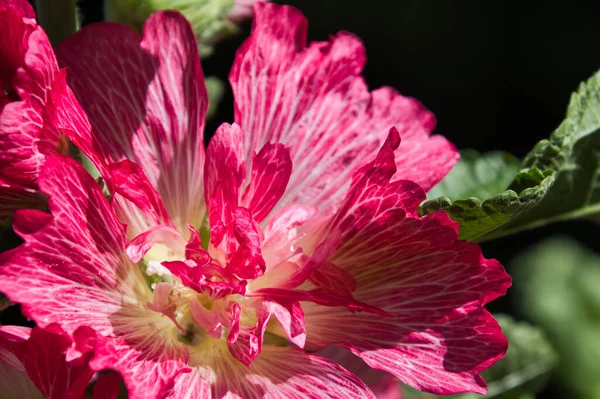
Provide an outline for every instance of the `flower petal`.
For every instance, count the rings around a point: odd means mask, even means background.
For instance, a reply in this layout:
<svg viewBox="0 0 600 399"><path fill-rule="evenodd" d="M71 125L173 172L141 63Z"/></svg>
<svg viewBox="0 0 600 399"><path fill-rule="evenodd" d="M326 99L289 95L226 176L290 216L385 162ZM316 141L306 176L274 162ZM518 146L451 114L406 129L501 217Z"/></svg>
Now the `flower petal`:
<svg viewBox="0 0 600 399"><path fill-rule="evenodd" d="M169 352L170 348L160 348L164 343L160 340L153 340L151 336L146 337L148 344L153 346L156 352L137 349L124 340L120 339L108 339L98 335L95 350L95 356L89 365L95 370L102 370L109 369L117 371L122 377L127 388L129 397L149 399L160 397L166 397L173 386L176 376L191 371L187 365L186 359ZM165 350L164 354L159 352Z"/></svg>
<svg viewBox="0 0 600 399"><path fill-rule="evenodd" d="M248 293L245 296L254 297L263 297L273 301L281 301L306 301L325 306L338 307L344 307L348 309L368 312L380 315L384 317L388 316L386 312L362 302L356 300L350 297L339 295L330 291L321 289L305 290L301 290L277 288L264 288Z"/></svg>
<svg viewBox="0 0 600 399"><path fill-rule="evenodd" d="M228 227L233 221L233 213L238 206L239 190L245 178L246 170L243 163L241 142L243 135L238 125L221 124L208 146L206 166L204 172L204 192L208 207L209 221L211 232L211 243L216 247L220 245L223 239L227 239L224 244L226 252L232 252L235 248L235 240Z"/></svg>
<svg viewBox="0 0 600 399"><path fill-rule="evenodd" d="M297 348L286 347L264 346L262 351L249 368L232 357L224 346L216 341L209 350L197 354L198 364L191 373L180 375L177 379L170 399L179 399L196 397L241 399L252 398L279 399L303 399L307 398L332 399L346 398L351 399L376 399L373 394L360 379L338 365L320 356L309 354Z"/></svg>
<svg viewBox="0 0 600 399"><path fill-rule="evenodd" d="M128 160L124 160L117 163L110 164L108 168L111 177L110 182L116 195L113 198L117 197L119 201L129 201L136 207L133 211L130 206L123 204L116 209L125 212L141 212L144 216L132 215L126 214L124 221L128 224L134 223L138 220L142 220L148 224L142 225L135 225L133 229L136 232L142 231L152 226L158 225L173 226L161 198L142 170L138 165Z"/></svg>
<svg viewBox="0 0 600 399"><path fill-rule="evenodd" d="M21 348L25 345L30 336L31 330L30 328L14 326L0 326L0 392L3 398L12 399L30 398L35 399L45 399L28 375L24 366L18 356Z"/></svg>
<svg viewBox="0 0 600 399"><path fill-rule="evenodd" d="M264 300L263 305L268 311L273 313L277 319L289 340L300 348L303 348L306 340L306 327L304 321L304 313L300 305L299 301L278 299L277 301L272 301Z"/></svg>
<svg viewBox="0 0 600 399"><path fill-rule="evenodd" d="M89 366L95 371L109 368L121 372L133 398L166 390L179 369L169 369L174 364L185 363L186 354L176 337L175 325L168 319L148 309L146 303L152 301L152 294L136 265L131 264L125 253L125 229L112 212L100 188L90 175L75 161L67 157L53 156L48 159L40 174L39 181L41 190L50 196L49 205L52 215L30 210L20 211L15 215L15 230L26 241L23 245L0 256L0 290L15 302L21 303L24 314L43 328L56 321L69 335L74 336L79 328L93 328L98 334L94 361Z"/></svg>
<svg viewBox="0 0 600 399"><path fill-rule="evenodd" d="M233 230L238 245L236 249L232 254L227 264L227 268L233 273L242 278L247 279L255 279L259 276L263 275L266 268L264 260L261 253L261 243L260 230L252 218L249 211L245 208L239 207L234 213Z"/></svg>
<svg viewBox="0 0 600 399"><path fill-rule="evenodd" d="M321 211L335 209L347 190L351 175L361 163L375 155L390 127L395 125L406 138L404 150L409 155L399 159L400 177L414 180L428 189L445 175L458 159L458 152L442 137L430 136L435 124L433 116L414 99L404 97L388 88L370 93L360 75L366 58L362 43L355 37L346 33L338 33L328 42L316 42L306 47L307 22L300 12L290 7L262 3L256 5L252 35L239 49L229 77L235 97L235 120L247 134L244 143L244 159L249 162L253 153L270 141L289 146L294 167L287 190L278 207L294 204L319 207ZM419 163L413 163L412 159L416 155Z"/></svg>
<svg viewBox="0 0 600 399"><path fill-rule="evenodd" d="M118 373L114 372L108 372L100 375L96 381L92 393L92 399L117 399L121 386L122 379Z"/></svg>
<svg viewBox="0 0 600 399"><path fill-rule="evenodd" d="M252 158L252 166L249 185L246 188L241 203L243 206L249 209L254 219L258 222L262 222L274 207L285 191L292 171L292 164L289 153L289 149L280 144L272 144L268 143Z"/></svg>
<svg viewBox="0 0 600 399"><path fill-rule="evenodd" d="M28 1L24 0L4 0L0 5L0 10L10 8L14 9L21 16L26 18L35 19L36 17L35 13L32 6L30 5Z"/></svg>
<svg viewBox="0 0 600 399"><path fill-rule="evenodd" d="M84 359L69 360L67 353L72 344L71 340L58 325L53 324L44 329L35 326L28 337L24 336L12 326L0 326L0 348L13 354L13 369L16 365L26 374L22 378L21 383L14 387L10 387L11 383L7 381L9 393L25 395L30 393L33 398L40 397L50 399L77 398L81 397L85 391L93 373L88 366L88 362L93 353L86 354ZM25 376L37 387L38 392L24 380ZM24 388L25 392L19 392L15 390ZM7 392L0 388L2 394ZM29 398L31 396L17 396Z"/></svg>
<svg viewBox="0 0 600 399"><path fill-rule="evenodd" d="M371 368L366 363L349 351L340 347L330 346L316 353L333 361L359 377L375 394L378 399L403 399L401 384L397 378L385 372Z"/></svg>
<svg viewBox="0 0 600 399"><path fill-rule="evenodd" d="M131 28L108 23L101 23L87 26L59 46L58 52L61 62L69 67L69 82L90 119L94 132L72 130L73 140L96 164L101 173L104 165L126 159L139 164L160 195L171 218L180 231L185 231L185 222L200 226L204 214L202 173L204 154L202 134L208 101L197 51L197 44L189 23L178 13L167 11L153 14L144 25L142 41Z"/></svg>
<svg viewBox="0 0 600 399"><path fill-rule="evenodd" d="M357 282L353 297L392 315L386 319L365 313L352 314L343 308L323 308L310 303L303 303L308 334L307 347L314 348L337 344L350 349L370 366L390 373L416 388L438 394L448 394L466 391L485 393L485 384L479 373L504 355L507 344L497 323L483 308L484 304L504 294L511 280L497 261L484 259L478 245L458 240L457 226L443 211L420 219L415 213L416 207L426 196L409 181L388 182L394 171L393 150L397 145L396 134L393 130L376 159L357 172L345 202L329 227L341 233L340 244L328 258L330 262L351 275Z"/></svg>
<svg viewBox="0 0 600 399"><path fill-rule="evenodd" d="M65 78L65 74L59 70L52 48L46 35L31 16L32 8L24 1L4 1L0 6L0 57L2 61L0 68L0 216L12 214L15 209L31 207L42 208L45 202L44 196L39 193L37 185L37 175L46 155L69 150L67 140L61 136L52 120L53 109L52 98L60 95L62 82ZM75 102L62 111L66 112L80 112L79 106Z"/></svg>

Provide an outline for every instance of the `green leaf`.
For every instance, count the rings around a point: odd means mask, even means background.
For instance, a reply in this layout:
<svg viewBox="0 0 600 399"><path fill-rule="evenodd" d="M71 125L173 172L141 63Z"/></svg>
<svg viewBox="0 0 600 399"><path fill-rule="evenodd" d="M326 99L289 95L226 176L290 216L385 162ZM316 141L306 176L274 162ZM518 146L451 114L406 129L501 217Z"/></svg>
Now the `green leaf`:
<svg viewBox="0 0 600 399"><path fill-rule="evenodd" d="M490 368L482 373L488 385L488 392L485 397L499 399L520 399L530 397L537 391L543 387L547 380L549 373L555 365L557 357L554 350L541 330L527 322L515 322L510 316L502 315L495 315L503 330L509 342L509 346L506 356L497 362ZM432 395L421 393L405 386L403 395L407 398L436 398ZM449 396L458 399L480 399L481 395L470 393Z"/></svg>
<svg viewBox="0 0 600 399"><path fill-rule="evenodd" d="M472 241L483 241L537 227L553 222L578 218L586 218L600 222L600 71L594 76L580 86L579 90L572 95L566 118L549 139L540 141L524 160L521 169L516 175L508 190L496 194L483 201L475 197L459 199L452 202L447 196L426 201L419 206L421 215L442 209L446 210L452 218L460 223L460 238Z"/></svg>
<svg viewBox="0 0 600 399"><path fill-rule="evenodd" d="M506 189L513 180L520 167L520 161L511 154L500 152L492 152L481 155L473 150L463 150L461 154L461 158L448 175L427 193L428 198L433 198L445 196L452 200L469 197L487 198Z"/></svg>
<svg viewBox="0 0 600 399"><path fill-rule="evenodd" d="M552 238L537 245L515 259L509 269L514 277L514 290L517 306L527 317L545 330L561 358L557 370L557 375L563 384L578 394L571 397L580 398L597 398L600 393L600 361L600 304L600 294L598 290L600 283L600 256L568 238Z"/></svg>

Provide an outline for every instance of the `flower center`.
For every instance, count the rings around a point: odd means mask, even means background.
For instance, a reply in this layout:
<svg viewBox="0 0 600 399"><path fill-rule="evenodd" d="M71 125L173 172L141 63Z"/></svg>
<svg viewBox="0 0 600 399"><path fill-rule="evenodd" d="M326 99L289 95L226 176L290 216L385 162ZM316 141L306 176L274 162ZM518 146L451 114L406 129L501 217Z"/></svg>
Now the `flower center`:
<svg viewBox="0 0 600 399"><path fill-rule="evenodd" d="M228 337L238 329L242 315L243 289L246 283L237 286L230 281L225 271L214 259L202 265L193 260L186 260L178 253L167 246L156 243L146 254L140 266L147 283L153 292L152 301L146 304L150 309L171 319L178 329L178 339L187 345L197 346L208 336L218 339Z"/></svg>

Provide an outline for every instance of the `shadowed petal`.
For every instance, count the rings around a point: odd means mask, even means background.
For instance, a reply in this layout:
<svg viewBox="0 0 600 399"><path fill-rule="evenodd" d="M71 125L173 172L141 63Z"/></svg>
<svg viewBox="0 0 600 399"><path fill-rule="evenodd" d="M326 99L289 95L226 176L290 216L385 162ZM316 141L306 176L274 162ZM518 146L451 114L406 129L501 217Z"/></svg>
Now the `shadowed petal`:
<svg viewBox="0 0 600 399"><path fill-rule="evenodd" d="M197 51L196 41L188 22L178 13L166 11L153 14L144 25L142 39L130 28L115 24L101 23L88 26L60 45L58 52L61 62L69 68L69 82L90 120L92 131L72 130L73 140L97 166L102 173L105 165L127 159L138 164L160 195L171 218L180 231L185 231L185 222L200 226L204 214L202 172L204 157L202 137L206 109L208 101Z"/></svg>

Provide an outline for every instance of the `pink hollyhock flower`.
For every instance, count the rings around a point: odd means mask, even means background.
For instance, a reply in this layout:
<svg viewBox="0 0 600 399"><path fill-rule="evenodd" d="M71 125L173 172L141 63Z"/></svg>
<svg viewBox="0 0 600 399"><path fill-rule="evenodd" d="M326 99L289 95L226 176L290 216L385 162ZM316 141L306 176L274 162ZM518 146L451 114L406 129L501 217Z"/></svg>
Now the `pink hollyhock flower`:
<svg viewBox="0 0 600 399"><path fill-rule="evenodd" d="M12 326L0 326L0 396L5 399L78 399L84 397L90 380L94 373L87 365L92 354L89 338L93 338L94 332L85 326L75 333L76 344L57 324L52 324L43 329L38 327L31 328ZM120 380L115 372L101 375L94 386L93 399L116 398L120 387Z"/></svg>
<svg viewBox="0 0 600 399"><path fill-rule="evenodd" d="M66 76L65 71L60 70L47 36L35 20L35 15L30 5L24 0L0 0L0 176L0 217L11 215L15 209L29 207L44 207L45 200L37 188L37 175L46 155L56 153L66 153L68 149L68 141L51 122L53 110L53 98L62 95L59 87L63 87ZM68 113L74 111L71 107L78 107L75 102L70 108L61 111Z"/></svg>
<svg viewBox="0 0 600 399"><path fill-rule="evenodd" d="M425 197L424 191L441 179L457 159L456 150L441 136L431 136L433 116L416 101L385 88L369 93L360 75L365 58L361 42L345 32L324 43L306 44L306 19L292 7L260 4L255 7L254 31L238 52L230 77L236 99L235 125L221 125L204 153L202 134L207 101L193 33L185 20L175 12L154 13L145 25L141 39L131 29L113 24L96 24L83 29L59 48L60 57L69 66L71 85L87 114L56 112L53 120L98 167L113 194L110 204L95 181L75 161L59 155L49 158L39 176L40 189L49 196L50 215L34 210L18 211L13 226L26 243L0 257L0 290L22 305L23 312L43 327L56 322L71 336L83 326L96 330L92 370L112 369L121 373L133 398L243 397L294 398L298 397L363 398L375 395L359 378L334 362L312 352L331 346L348 349L372 368L384 371L417 388L442 394L466 391L486 392L480 372L506 353L506 342L497 323L482 306L505 292L511 281L497 261L484 259L477 245L457 240L457 226L443 211L420 219L416 208ZM75 96L64 86L61 107L75 102Z"/></svg>

